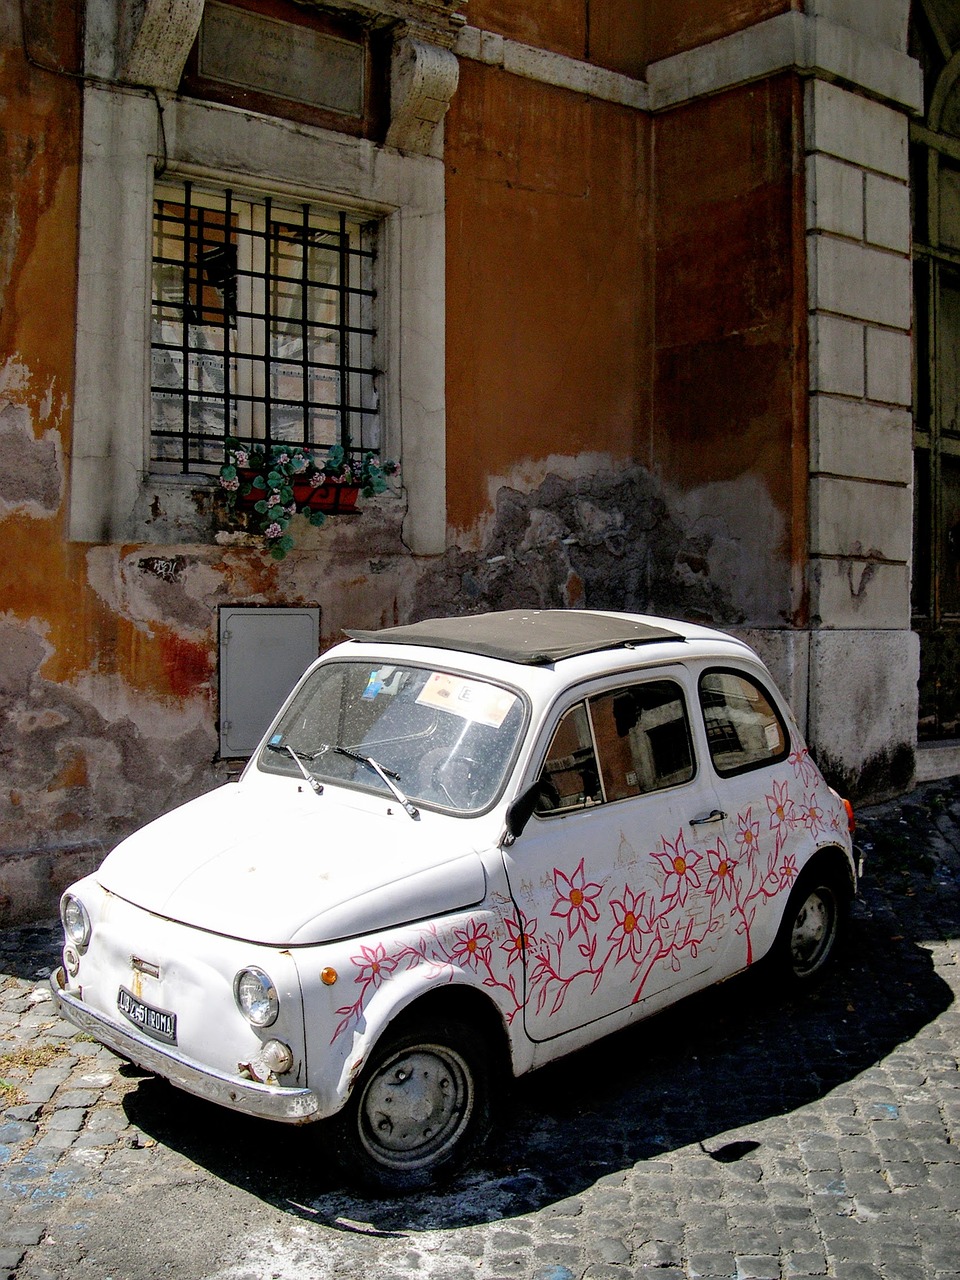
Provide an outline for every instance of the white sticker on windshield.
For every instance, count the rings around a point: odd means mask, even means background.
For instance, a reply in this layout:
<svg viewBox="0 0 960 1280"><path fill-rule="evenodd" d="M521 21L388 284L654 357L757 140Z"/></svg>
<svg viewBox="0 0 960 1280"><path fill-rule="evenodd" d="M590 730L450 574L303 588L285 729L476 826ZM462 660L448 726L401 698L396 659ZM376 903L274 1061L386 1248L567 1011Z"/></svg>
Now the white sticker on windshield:
<svg viewBox="0 0 960 1280"><path fill-rule="evenodd" d="M500 727L515 701L514 695L495 686L440 672L433 672L416 700L418 704L445 710L469 720L496 728Z"/></svg>

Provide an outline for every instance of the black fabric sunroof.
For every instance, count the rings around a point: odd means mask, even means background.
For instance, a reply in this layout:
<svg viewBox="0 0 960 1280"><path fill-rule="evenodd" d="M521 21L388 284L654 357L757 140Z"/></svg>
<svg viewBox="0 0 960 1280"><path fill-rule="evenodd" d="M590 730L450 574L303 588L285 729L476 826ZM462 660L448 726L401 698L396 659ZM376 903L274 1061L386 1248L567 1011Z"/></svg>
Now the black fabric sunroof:
<svg viewBox="0 0 960 1280"><path fill-rule="evenodd" d="M347 630L346 634L353 639L381 643L417 645L464 651L529 665L547 665L568 657L614 648L646 644L660 640L683 639L678 633L640 621L585 611L549 610L513 610L463 617L433 619L376 631Z"/></svg>

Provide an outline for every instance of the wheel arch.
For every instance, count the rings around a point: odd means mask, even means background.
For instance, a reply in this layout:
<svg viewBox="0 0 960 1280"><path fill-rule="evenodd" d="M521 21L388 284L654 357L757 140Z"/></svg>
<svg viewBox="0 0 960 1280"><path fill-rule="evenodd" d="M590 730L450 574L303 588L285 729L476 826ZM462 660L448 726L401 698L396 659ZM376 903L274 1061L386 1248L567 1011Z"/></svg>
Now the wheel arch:
<svg viewBox="0 0 960 1280"><path fill-rule="evenodd" d="M851 855L839 845L826 845L816 850L802 867L797 877L797 881L813 874L826 874L835 882L837 887L844 895L848 902L855 897L857 890L857 879L855 866Z"/></svg>
<svg viewBox="0 0 960 1280"><path fill-rule="evenodd" d="M379 1002L367 1010L367 1025L344 1066L338 1091L342 1105L346 1102L371 1056L385 1036L406 1029L422 1019L456 1019L466 1022L485 1036L490 1047L492 1068L502 1076L514 1074L514 1067L511 1036L500 1009L490 996L470 983L455 980L424 988L418 985L407 990L388 1004Z"/></svg>

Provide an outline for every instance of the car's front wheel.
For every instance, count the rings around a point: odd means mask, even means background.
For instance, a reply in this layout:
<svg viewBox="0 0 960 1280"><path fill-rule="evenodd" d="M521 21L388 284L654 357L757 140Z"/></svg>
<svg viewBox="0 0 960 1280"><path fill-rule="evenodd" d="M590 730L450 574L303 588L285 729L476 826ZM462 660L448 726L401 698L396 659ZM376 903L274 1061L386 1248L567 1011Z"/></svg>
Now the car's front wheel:
<svg viewBox="0 0 960 1280"><path fill-rule="evenodd" d="M453 1020L429 1019L385 1036L374 1051L337 1123L340 1160L354 1181L373 1190L399 1192L423 1188L454 1172L476 1150L489 1131L491 1119L491 1068L489 1050L470 1026Z"/></svg>
<svg viewBox="0 0 960 1280"><path fill-rule="evenodd" d="M801 874L790 895L773 950L773 957L781 974L796 983L803 984L816 979L829 964L837 949L848 904L849 895L844 893L836 873L825 867L821 869L815 868Z"/></svg>

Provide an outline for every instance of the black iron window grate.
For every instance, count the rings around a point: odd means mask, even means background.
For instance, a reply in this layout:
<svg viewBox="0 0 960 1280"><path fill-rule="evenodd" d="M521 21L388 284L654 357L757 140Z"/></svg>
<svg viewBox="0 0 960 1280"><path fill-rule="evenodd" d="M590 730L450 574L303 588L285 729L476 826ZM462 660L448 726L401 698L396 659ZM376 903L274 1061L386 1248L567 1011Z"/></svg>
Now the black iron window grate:
<svg viewBox="0 0 960 1280"><path fill-rule="evenodd" d="M289 444L313 450L320 459L335 444L352 456L379 449L378 371L376 367L375 290L376 224L314 205L186 183L159 188L155 194L151 349L151 466L159 472L215 472L225 460L226 440Z"/></svg>

